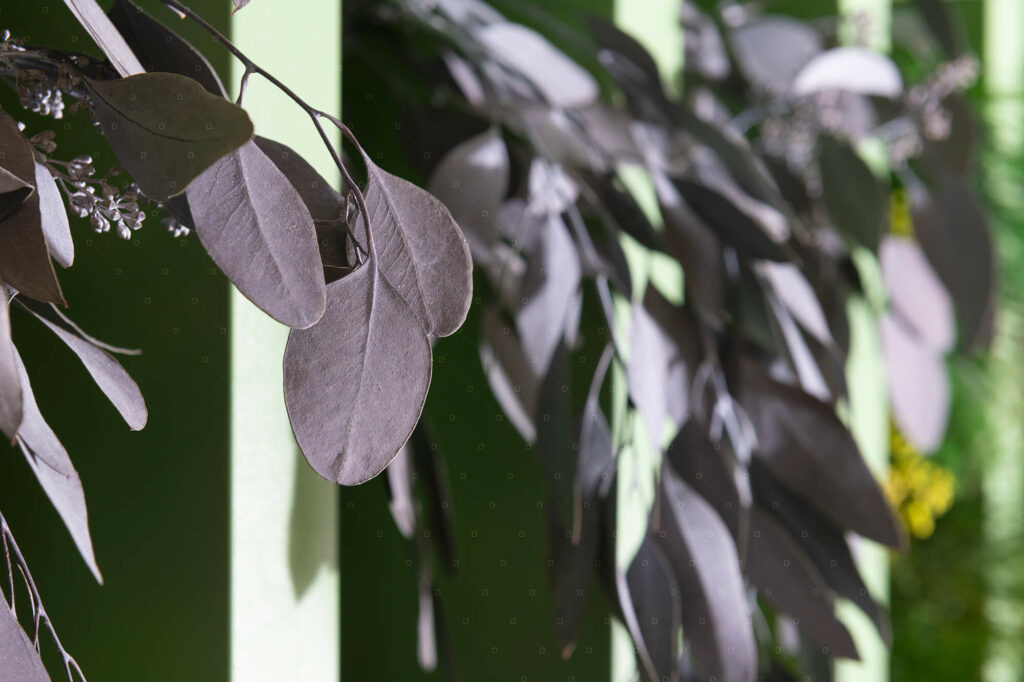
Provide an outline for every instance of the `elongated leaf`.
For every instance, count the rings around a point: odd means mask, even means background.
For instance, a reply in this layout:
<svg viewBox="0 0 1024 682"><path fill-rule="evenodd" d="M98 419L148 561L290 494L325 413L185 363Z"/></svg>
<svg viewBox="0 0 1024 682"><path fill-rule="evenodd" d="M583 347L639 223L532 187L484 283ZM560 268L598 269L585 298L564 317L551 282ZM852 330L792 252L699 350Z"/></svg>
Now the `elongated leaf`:
<svg viewBox="0 0 1024 682"><path fill-rule="evenodd" d="M962 181L951 174L943 174L930 194L921 193L914 196L912 210L915 235L933 267L952 297L959 323L961 344L965 349L972 350L986 347L992 339L997 267L992 237L985 214L975 198Z"/></svg>
<svg viewBox="0 0 1024 682"><path fill-rule="evenodd" d="M625 595L620 594L620 600L628 599L632 610L635 614L635 630L631 632L647 682L660 682L664 680L675 682L679 679L679 631L681 624L681 613L680 592L670 565L660 545L649 535L643 541L625 576L625 584L628 588Z"/></svg>
<svg viewBox="0 0 1024 682"><path fill-rule="evenodd" d="M672 468L672 472L702 496L717 512L735 538L739 537L741 507L739 495L733 475L725 459L725 452L715 447L695 420L691 419L681 429L665 453L665 458Z"/></svg>
<svg viewBox="0 0 1024 682"><path fill-rule="evenodd" d="M818 92L836 90L895 99L902 94L903 85L899 70L889 58L865 48L855 47L839 47L820 54L809 62L796 77L793 86L793 92L798 95L807 95Z"/></svg>
<svg viewBox="0 0 1024 682"><path fill-rule="evenodd" d="M865 612L875 625L883 639L888 641L890 637L890 627L885 612L872 597L860 576L844 534L803 500L776 481L760 462L754 460L749 468L750 483L756 504L781 524L791 538L804 552L829 586L840 596L850 600Z"/></svg>
<svg viewBox="0 0 1024 682"><path fill-rule="evenodd" d="M630 353L627 365L628 390L631 399L642 416L651 446L656 449L660 449L665 421L668 415L668 383L669 371L675 350L671 340L642 304L636 303L633 307L630 331Z"/></svg>
<svg viewBox="0 0 1024 682"><path fill-rule="evenodd" d="M104 342L90 335L69 318L54 304L41 303L24 297L18 297L15 301L38 317L44 318L53 324L61 327L68 332L81 338L93 345L110 353L125 355L140 355L142 350L119 347Z"/></svg>
<svg viewBox="0 0 1024 682"><path fill-rule="evenodd" d="M831 333L821 304L814 290L799 269L791 263L763 262L756 269L768 280L779 299L803 328L824 344L832 343Z"/></svg>
<svg viewBox="0 0 1024 682"><path fill-rule="evenodd" d="M4 678L10 682L49 682L50 678L33 644L14 616L4 598L0 598L0 668L3 672Z"/></svg>
<svg viewBox="0 0 1024 682"><path fill-rule="evenodd" d="M681 179L674 179L674 185L691 208L717 235L723 242L737 249L740 254L752 258L780 261L788 258L780 243L770 236L764 224L752 215L739 207L735 201L736 197L727 197L718 191L699 183Z"/></svg>
<svg viewBox="0 0 1024 682"><path fill-rule="evenodd" d="M579 107L592 103L598 96L598 86L593 77L538 33L520 24L505 22L496 22L477 29L477 37L494 58L519 72L531 81L546 101L559 107Z"/></svg>
<svg viewBox="0 0 1024 682"><path fill-rule="evenodd" d="M781 16L764 16L737 28L729 34L729 41L741 72L752 86L773 95L781 95L788 91L797 75L808 62L822 51L821 37L811 26L804 22Z"/></svg>
<svg viewBox="0 0 1024 682"><path fill-rule="evenodd" d="M244 145L253 135L252 123L244 110L223 98L209 93L196 80L171 73L149 73L108 81L86 79L85 83L97 120L120 163L148 197L162 201L184 192L190 182L220 158Z"/></svg>
<svg viewBox="0 0 1024 682"><path fill-rule="evenodd" d="M30 297L46 302L65 303L48 251L41 223L39 192L33 192L4 219L0 231L0 278L10 286ZM30 144L18 128L16 121L0 108L0 158L5 169L24 184L34 188L36 174L33 152Z"/></svg>
<svg viewBox="0 0 1024 682"><path fill-rule="evenodd" d="M44 490L68 529L77 548L98 582L103 582L96 560L89 531L86 504L81 481L65 449L40 412L33 393L26 370L20 358L16 356L23 397L23 418L17 436L25 457Z"/></svg>
<svg viewBox="0 0 1024 682"><path fill-rule="evenodd" d="M737 395L750 418L759 440L756 453L775 477L806 499L835 524L890 546L900 546L901 538L897 523L877 482L865 463L852 436L829 406L800 390L773 380L752 360L742 359Z"/></svg>
<svg viewBox="0 0 1024 682"><path fill-rule="evenodd" d="M16 358L17 354L11 336L9 309L9 300L6 285L0 279L0 432L4 433L10 441L13 441L22 420L22 396Z"/></svg>
<svg viewBox="0 0 1024 682"><path fill-rule="evenodd" d="M433 196L416 186L381 169L364 152L363 157L368 177L365 199L378 248L379 266L382 274L393 288L406 302L428 334L438 337L450 335L461 326L467 314L472 297L472 264L467 240L444 205Z"/></svg>
<svg viewBox="0 0 1024 682"><path fill-rule="evenodd" d="M949 380L941 353L926 345L898 319L889 314L882 319L880 328L891 409L900 430L917 449L924 453L934 452L941 444L948 424L951 403Z"/></svg>
<svg viewBox="0 0 1024 682"><path fill-rule="evenodd" d="M243 294L275 319L293 328L307 328L323 316L326 303L325 284L322 276L314 226L308 210L292 184L254 142L250 142L221 159L199 176L189 189L188 203L200 241L220 268Z"/></svg>
<svg viewBox="0 0 1024 682"><path fill-rule="evenodd" d="M108 17L147 71L176 73L196 80L211 94L227 98L227 92L213 68L205 57L189 43L129 0L115 0Z"/></svg>
<svg viewBox="0 0 1024 682"><path fill-rule="evenodd" d="M259 148L278 168L290 182L304 202L313 221L333 221L344 217L346 208L345 198L307 161L299 154L286 145L270 139L255 135L254 141Z"/></svg>
<svg viewBox="0 0 1024 682"><path fill-rule="evenodd" d="M142 73L144 69L121 35L101 9L96 0L65 0L65 3L122 77Z"/></svg>
<svg viewBox="0 0 1024 682"><path fill-rule="evenodd" d="M136 383L117 361L105 351L58 324L32 310L33 314L56 335L76 354L96 383L125 420L132 430L140 430L145 426L148 419L148 413L143 396Z"/></svg>
<svg viewBox="0 0 1024 682"><path fill-rule="evenodd" d="M827 135L821 135L818 140L818 156L824 202L837 229L847 238L872 250L877 250L882 233L885 208L885 198L878 180L857 153L845 143Z"/></svg>
<svg viewBox="0 0 1024 682"><path fill-rule="evenodd" d="M34 187L0 165L0 222L14 211L34 192Z"/></svg>
<svg viewBox="0 0 1024 682"><path fill-rule="evenodd" d="M664 469L661 528L666 533L662 545L675 573L681 594L683 633L693 643L692 652L707 677L728 682L751 682L757 670L757 658L753 634L748 618L748 607L735 544L728 528L712 506L670 469Z"/></svg>
<svg viewBox="0 0 1024 682"><path fill-rule="evenodd" d="M856 646L846 627L835 617L828 587L806 557L778 524L755 507L751 512L750 534L745 571L764 598L780 611L796 619L804 636L827 650L828 655L859 659Z"/></svg>
<svg viewBox="0 0 1024 682"><path fill-rule="evenodd" d="M35 163L35 178L40 207L41 225L46 245L50 253L59 264L66 268L74 262L74 245L64 204L60 192L52 175L44 165Z"/></svg>
<svg viewBox="0 0 1024 682"><path fill-rule="evenodd" d="M540 380L534 373L530 362L513 328L505 324L494 308L485 308L482 317L481 362L491 390L506 416L527 443L533 443L537 437L537 430L534 421Z"/></svg>
<svg viewBox="0 0 1024 682"><path fill-rule="evenodd" d="M562 218L550 215L541 225L538 245L528 264L524 282L523 307L516 313L516 324L525 351L535 374L539 377L544 376L556 349L563 336L574 299L578 294L581 278L581 267L575 245Z"/></svg>
<svg viewBox="0 0 1024 682"><path fill-rule="evenodd" d="M949 352L955 343L956 326L951 298L921 249L912 239L888 235L881 244L879 259L883 277L895 314L913 331L921 343L936 351Z"/></svg>
<svg viewBox="0 0 1024 682"><path fill-rule="evenodd" d="M306 459L321 476L347 486L365 482L383 471L409 438L419 418L430 381L432 360L429 341L407 305L376 268L372 258L351 274L328 285L328 308L319 322L307 329L290 331L284 362L285 401L293 432Z"/></svg>
<svg viewBox="0 0 1024 682"><path fill-rule="evenodd" d="M510 164L507 147L497 129L488 130L467 140L450 150L438 164L431 176L428 188L449 210L454 218L463 229L472 246L492 244L499 236L498 221L502 203L508 190Z"/></svg>
<svg viewBox="0 0 1024 682"><path fill-rule="evenodd" d="M412 494L412 481L410 444L406 443L401 449L386 469L387 478L390 495L389 509L401 534L407 539L412 539L414 534L416 521L414 504Z"/></svg>

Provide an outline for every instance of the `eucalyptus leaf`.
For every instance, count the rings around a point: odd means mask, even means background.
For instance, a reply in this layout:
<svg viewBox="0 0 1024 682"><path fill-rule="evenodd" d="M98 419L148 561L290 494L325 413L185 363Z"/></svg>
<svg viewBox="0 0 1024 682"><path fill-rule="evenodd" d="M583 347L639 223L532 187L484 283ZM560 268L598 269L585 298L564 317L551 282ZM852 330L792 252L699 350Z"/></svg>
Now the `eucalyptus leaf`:
<svg viewBox="0 0 1024 682"><path fill-rule="evenodd" d="M285 144L260 136L254 136L254 142L259 148L277 167L289 181L301 197L310 215L314 222L338 220L345 217L346 205L344 197L307 161L299 154Z"/></svg>
<svg viewBox="0 0 1024 682"><path fill-rule="evenodd" d="M7 436L8 440L13 441L22 420L22 394L17 362L17 354L12 340L9 311L9 300L6 285L0 279L0 431Z"/></svg>
<svg viewBox="0 0 1024 682"><path fill-rule="evenodd" d="M4 168L0 165L0 222L14 211L34 192L34 187Z"/></svg>
<svg viewBox="0 0 1024 682"><path fill-rule="evenodd" d="M693 643L692 652L707 678L730 682L751 682L757 670L757 654L752 630L748 618L748 606L735 543L728 528L712 506L670 469L664 469L661 526L666 535L662 545L675 573L681 594L683 634Z"/></svg>
<svg viewBox="0 0 1024 682"><path fill-rule="evenodd" d="M512 424L527 443L533 443L538 436L534 419L536 411L537 397L540 382L513 328L505 323L493 308L484 308L482 316L482 336L480 350L481 363L493 395Z"/></svg>
<svg viewBox="0 0 1024 682"><path fill-rule="evenodd" d="M764 16L738 27L729 33L729 42L741 73L753 87L776 96L786 93L801 70L808 62L822 51L822 40L818 33L807 23L789 17L777 16Z"/></svg>
<svg viewBox="0 0 1024 682"><path fill-rule="evenodd" d="M895 99L903 94L903 84L898 68L888 57L863 47L838 47L820 54L807 63L795 78L792 89L796 95L807 95L824 91L836 90Z"/></svg>
<svg viewBox="0 0 1024 682"><path fill-rule="evenodd" d="M467 240L444 205L430 194L409 182L382 170L364 152L363 157L367 172L365 199L374 236L378 244L379 269L391 286L406 302L428 335L438 337L447 336L455 332L465 320L472 297L472 264Z"/></svg>
<svg viewBox="0 0 1024 682"><path fill-rule="evenodd" d="M4 678L10 682L50 682L50 678L37 650L15 617L4 598L0 598L0 667L3 671Z"/></svg>
<svg viewBox="0 0 1024 682"><path fill-rule="evenodd" d="M243 109L221 97L208 93L196 80L173 73L146 73L110 81L85 80L85 86L97 120L118 160L148 197L161 202L184 192L189 183L218 160L248 142L254 133L252 123Z"/></svg>
<svg viewBox="0 0 1024 682"><path fill-rule="evenodd" d="M627 376L629 396L642 416L651 446L659 450L665 421L668 416L668 385L669 371L675 350L671 340L642 304L634 303L632 311L629 342L630 352L627 365Z"/></svg>
<svg viewBox="0 0 1024 682"><path fill-rule="evenodd" d="M0 227L0 279L18 291L37 300L58 303L65 302L51 261L42 226L39 192L33 192L6 217ZM36 174L34 156L31 145L18 128L17 122L6 112L0 108L0 157L6 170L23 184L34 187Z"/></svg>
<svg viewBox="0 0 1024 682"><path fill-rule="evenodd" d="M734 197L728 197L717 190L700 183L675 178L673 183L689 206L716 234L724 243L734 247L742 255L752 258L780 261L788 259L788 255L781 244L766 230L766 226L758 218L737 205Z"/></svg>
<svg viewBox="0 0 1024 682"><path fill-rule="evenodd" d="M20 358L16 356L23 399L23 419L17 434L17 439L30 466L48 497L62 519L80 553L98 582L103 582L96 560L89 530L86 504L81 481L64 447L43 417L36 402L26 370Z"/></svg>
<svg viewBox="0 0 1024 682"><path fill-rule="evenodd" d="M96 0L65 0L65 3L96 44L103 52L120 75L125 76L142 73L144 69L125 40L101 9Z"/></svg>
<svg viewBox="0 0 1024 682"><path fill-rule="evenodd" d="M847 144L827 134L818 137L818 158L824 203L836 227L845 237L874 251L878 248L884 225L886 198L876 177L857 153Z"/></svg>
<svg viewBox="0 0 1024 682"><path fill-rule="evenodd" d="M949 294L918 244L911 239L892 235L883 239L879 253L879 261L887 291L890 297L894 313L913 331L921 343L936 351L949 352L955 344L956 326L952 301Z"/></svg>
<svg viewBox="0 0 1024 682"><path fill-rule="evenodd" d="M808 559L777 522L756 508L750 514L750 533L745 571L762 596L778 610L793 617L797 621L804 636L821 647L826 647L829 655L860 660L857 648L848 630L835 616L829 589Z"/></svg>
<svg viewBox="0 0 1024 682"><path fill-rule="evenodd" d="M75 353L98 386L108 398L132 430L141 430L147 423L148 413L143 396L136 383L117 361L105 351L44 316L30 309L34 316L46 326Z"/></svg>
<svg viewBox="0 0 1024 682"><path fill-rule="evenodd" d="M941 445L948 424L951 405L951 388L942 354L926 345L898 319L888 314L881 321L880 330L891 410L900 431L915 448L924 453L934 452Z"/></svg>
<svg viewBox="0 0 1024 682"><path fill-rule="evenodd" d="M767 261L759 264L757 269L770 284L776 295L802 327L823 344L832 344L832 339L824 311L815 291L797 266L791 263L778 263Z"/></svg>
<svg viewBox="0 0 1024 682"><path fill-rule="evenodd" d="M328 285L328 307L322 318L309 329L292 329L284 354L284 391L287 410L296 439L309 464L323 477L344 485L358 485L380 474L407 441L420 416L430 382L432 361L429 341L411 310L376 267L373 258L347 276Z"/></svg>
<svg viewBox="0 0 1024 682"><path fill-rule="evenodd" d="M306 328L318 321L325 311L326 299L314 224L300 195L281 171L255 143L250 142L216 162L193 182L188 191L188 204L201 242L214 261L242 293L273 318L293 328Z"/></svg>
<svg viewBox="0 0 1024 682"><path fill-rule="evenodd" d="M35 179L39 202L42 229L49 252L56 261L65 268L70 267L74 259L74 245L65 207L60 192L53 177L47 167L37 162L35 166Z"/></svg>
<svg viewBox="0 0 1024 682"><path fill-rule="evenodd" d="M715 509L735 538L739 539L741 506L739 493L732 473L725 459L725 452L710 441L696 421L691 419L680 430L666 451L665 458L671 467L673 473L697 492Z"/></svg>
<svg viewBox="0 0 1024 682"><path fill-rule="evenodd" d="M864 461L853 437L829 406L799 389L775 381L751 359L741 359L738 384L734 389L757 434L758 446L755 453L775 477L806 499L827 518L840 527L851 530L883 544L895 547L902 545L902 535L882 490Z"/></svg>
<svg viewBox="0 0 1024 682"><path fill-rule="evenodd" d="M389 509L397 527L404 538L413 539L416 523L414 502L412 495L412 458L409 442L399 450L399 452L387 467L386 472L390 496Z"/></svg>
<svg viewBox="0 0 1024 682"><path fill-rule="evenodd" d="M638 631L633 633L634 642L648 682L678 681L680 656L679 635L682 608L679 591L671 566L660 547L651 536L646 536L627 572L625 582L628 587L628 595L619 599L628 598L635 614Z"/></svg>
<svg viewBox="0 0 1024 682"><path fill-rule="evenodd" d="M116 0L107 15L147 71L175 73L196 80L211 94L227 98L228 94L215 71L206 58L194 47L174 32L140 8L130 0Z"/></svg>

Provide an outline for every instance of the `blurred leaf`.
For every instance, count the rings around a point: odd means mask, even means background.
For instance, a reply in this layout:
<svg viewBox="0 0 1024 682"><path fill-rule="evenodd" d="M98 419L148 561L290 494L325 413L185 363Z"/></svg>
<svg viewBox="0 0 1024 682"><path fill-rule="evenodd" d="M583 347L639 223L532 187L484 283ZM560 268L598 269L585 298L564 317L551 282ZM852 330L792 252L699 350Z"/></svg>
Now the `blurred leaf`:
<svg viewBox="0 0 1024 682"><path fill-rule="evenodd" d="M845 237L874 251L878 248L884 225L886 201L882 189L877 179L861 158L848 144L828 135L821 135L818 139L818 159L821 177L823 199L829 214L836 227Z"/></svg>
<svg viewBox="0 0 1024 682"><path fill-rule="evenodd" d="M795 94L802 96L824 91L836 90L895 99L903 94L903 83L898 69L888 57L861 47L838 47L820 54L807 63L795 78L792 89Z"/></svg>
<svg viewBox="0 0 1024 682"><path fill-rule="evenodd" d="M926 345L894 315L887 315L881 319L880 330L891 410L901 432L922 453L933 453L941 444L945 434L951 405L950 387L944 360L940 352Z"/></svg>
<svg viewBox="0 0 1024 682"><path fill-rule="evenodd" d="M662 550L650 535L642 543L625 576L620 582L620 602L623 609L631 611L634 618L627 617L626 622L631 631L646 682L678 681L679 676L681 612L680 593L670 565Z"/></svg>
<svg viewBox="0 0 1024 682"><path fill-rule="evenodd" d="M754 88L776 96L786 93L801 70L810 60L822 51L822 39L809 24L792 18L779 16L763 16L739 27L729 32L729 41L740 71L746 79Z"/></svg>
<svg viewBox="0 0 1024 682"><path fill-rule="evenodd" d="M745 210L754 206L743 207L737 202L738 196L726 196L719 191L703 184L682 179L673 179L674 185L691 208L716 234L724 243L735 248L744 257L779 261L789 259L782 246L774 239L766 228L760 215ZM772 210L764 204L760 204L756 209Z"/></svg>
<svg viewBox="0 0 1024 682"><path fill-rule="evenodd" d="M883 239L879 253L879 260L886 289L890 297L894 314L914 333L921 343L938 352L944 353L950 351L955 343L956 326L951 298L918 244L911 239L891 235Z"/></svg>

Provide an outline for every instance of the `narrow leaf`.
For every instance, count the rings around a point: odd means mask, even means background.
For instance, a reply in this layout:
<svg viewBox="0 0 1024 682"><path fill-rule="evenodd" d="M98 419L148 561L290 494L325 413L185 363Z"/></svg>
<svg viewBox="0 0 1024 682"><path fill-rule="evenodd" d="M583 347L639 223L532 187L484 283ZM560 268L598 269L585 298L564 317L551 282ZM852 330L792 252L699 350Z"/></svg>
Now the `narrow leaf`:
<svg viewBox="0 0 1024 682"><path fill-rule="evenodd" d="M122 77L142 73L144 70L141 64L111 21L103 12L96 0L65 0L65 3Z"/></svg>
<svg viewBox="0 0 1024 682"><path fill-rule="evenodd" d="M699 183L676 178L673 183L687 203L700 218L712 229L723 242L735 248L742 255L753 258L779 261L789 259L783 247L771 230L757 214L748 212L737 202L739 196L727 196L714 189ZM756 208L768 209L767 205L762 204ZM755 201L748 197L747 202Z"/></svg>
<svg viewBox="0 0 1024 682"><path fill-rule="evenodd" d="M877 179L861 158L848 144L828 135L818 137L818 157L824 203L835 226L845 237L872 250L877 250L884 225L885 205L885 196Z"/></svg>
<svg viewBox="0 0 1024 682"><path fill-rule="evenodd" d="M933 453L941 445L948 424L951 401L949 380L942 354L926 345L898 319L889 314L882 319L880 328L889 396L893 415L902 433L922 453Z"/></svg>
<svg viewBox="0 0 1024 682"><path fill-rule="evenodd" d="M49 252L58 263L65 268L70 267L74 259L74 245L65 207L59 190L53 177L45 165L35 163L35 178L39 201L42 229Z"/></svg>
<svg viewBox="0 0 1024 682"><path fill-rule="evenodd" d="M672 472L702 496L718 513L734 537L739 537L741 505L739 495L733 475L725 459L725 453L714 445L695 420L691 419L681 429L665 453L665 458L671 466Z"/></svg>
<svg viewBox="0 0 1024 682"><path fill-rule="evenodd" d="M108 81L86 79L85 83L96 117L118 160L148 197L161 201L184 192L189 183L218 159L242 146L253 136L253 125L244 110L223 98L209 93L196 80L171 73L149 73Z"/></svg>
<svg viewBox="0 0 1024 682"><path fill-rule="evenodd" d="M404 299L426 332L431 336L442 337L454 333L464 322L472 297L472 265L468 244L460 229L442 203L422 189L381 169L364 152L363 156L368 178L365 199L374 236L378 246L379 269L394 290Z"/></svg>
<svg viewBox="0 0 1024 682"><path fill-rule="evenodd" d="M430 381L432 360L429 341L407 305L370 260L351 274L328 285L328 306L321 320L308 329L292 329L284 355L284 387L286 407L295 437L309 464L324 478L346 485L358 485L381 473L405 444L419 418Z"/></svg>
<svg viewBox="0 0 1024 682"><path fill-rule="evenodd" d="M527 443L534 443L538 433L534 421L539 385L539 379L534 373L530 362L513 328L506 324L494 309L489 307L484 309L482 317L482 336L480 350L481 362L492 393L508 419Z"/></svg>
<svg viewBox="0 0 1024 682"><path fill-rule="evenodd" d="M770 284L779 299L803 328L824 344L832 344L832 339L824 311L815 291L797 266L791 263L762 262L758 266L758 270Z"/></svg>
<svg viewBox="0 0 1024 682"><path fill-rule="evenodd" d="M952 301L948 292L917 243L908 238L888 236L883 240L879 253L879 260L883 277L895 314L913 331L921 343L936 351L947 352L951 350L955 342L956 327Z"/></svg>
<svg viewBox="0 0 1024 682"><path fill-rule="evenodd" d="M218 161L197 178L188 191L188 203L200 241L220 268L243 294L273 318L293 328L305 328L315 323L324 313L326 297L313 221L300 195L285 176L256 144L250 142Z"/></svg>
<svg viewBox="0 0 1024 682"><path fill-rule="evenodd" d="M0 431L6 435L9 440L13 442L22 418L22 394L16 360L17 354L11 336L9 309L9 299L6 285L0 279Z"/></svg>
<svg viewBox="0 0 1024 682"><path fill-rule="evenodd" d="M103 582L95 557L88 525L87 511L82 483L64 447L44 419L37 404L24 366L20 358L16 356L23 397L23 418L17 437L26 459L47 495L63 520L83 558L99 583Z"/></svg>
<svg viewBox="0 0 1024 682"><path fill-rule="evenodd" d="M679 589L669 563L658 543L649 535L641 545L626 574L625 581L628 590L625 595L620 594L620 601L628 598L635 617L636 630L632 634L647 682L679 681L679 630L681 626L681 606Z"/></svg>

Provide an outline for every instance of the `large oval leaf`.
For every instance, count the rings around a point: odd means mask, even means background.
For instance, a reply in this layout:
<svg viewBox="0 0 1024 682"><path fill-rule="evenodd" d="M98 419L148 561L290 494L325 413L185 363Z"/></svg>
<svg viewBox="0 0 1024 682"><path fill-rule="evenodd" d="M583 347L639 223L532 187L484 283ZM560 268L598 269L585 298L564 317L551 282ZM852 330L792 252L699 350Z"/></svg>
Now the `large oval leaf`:
<svg viewBox="0 0 1024 682"><path fill-rule="evenodd" d="M328 285L328 307L321 320L311 328L291 331L284 355L284 391L287 410L296 439L308 462L321 476L344 485L358 485L381 473L409 438L419 418L430 381L432 361L429 341L410 309L370 260L351 274Z"/></svg>
<svg viewBox="0 0 1024 682"><path fill-rule="evenodd" d="M0 598L0 670L3 670L4 679L10 682L49 682L50 678L33 644L14 616L4 598Z"/></svg>
<svg viewBox="0 0 1024 682"><path fill-rule="evenodd" d="M839 47L820 54L809 62L798 74L793 84L793 92L798 95L807 95L822 91L839 90L861 94L892 98L898 98L904 89L898 67L887 57L862 47Z"/></svg>
<svg viewBox="0 0 1024 682"><path fill-rule="evenodd" d="M77 548L98 582L102 583L102 577L97 564L89 530L85 499L81 481L64 447L43 417L36 402L27 373L20 357L16 357L23 396L23 418L17 436L25 457L48 497L67 527Z"/></svg>
<svg viewBox="0 0 1024 682"><path fill-rule="evenodd" d="M34 192L18 205L3 221L0 231L0 276L8 285L37 300L59 303L65 303L48 251L42 227L38 192ZM7 171L25 185L35 187L36 172L33 151L28 141L18 128L17 122L0 108L0 162Z"/></svg>
<svg viewBox="0 0 1024 682"><path fill-rule="evenodd" d="M243 294L273 318L293 328L307 328L321 318L326 305L325 290L313 221L299 194L273 162L251 141L218 161L195 180L188 190L188 203L200 241L220 268Z"/></svg>
<svg viewBox="0 0 1024 682"><path fill-rule="evenodd" d="M379 269L392 287L407 303L428 334L438 337L448 336L458 329L465 319L472 297L472 265L468 244L460 229L442 203L424 190L381 169L364 153L368 178L365 199L377 248Z"/></svg>
<svg viewBox="0 0 1024 682"><path fill-rule="evenodd" d="M35 178L40 207L41 225L45 242L51 255L61 265L67 269L74 261L74 245L65 207L59 190L53 177L47 167L39 163L35 163Z"/></svg>
<svg viewBox="0 0 1024 682"><path fill-rule="evenodd" d="M739 69L751 85L772 95L782 95L789 89L800 70L823 49L820 35L808 23L787 17L777 16L765 16L735 29L728 35Z"/></svg>
<svg viewBox="0 0 1024 682"><path fill-rule="evenodd" d="M86 79L85 83L95 115L119 162L148 197L161 201L184 192L190 182L217 160L246 143L253 136L253 124L244 110L223 98L209 93L196 80L172 73L146 73L115 80L101 81Z"/></svg>

